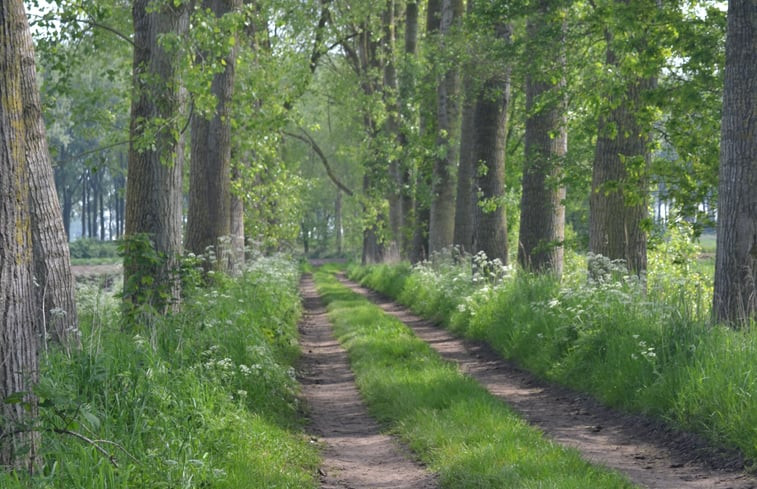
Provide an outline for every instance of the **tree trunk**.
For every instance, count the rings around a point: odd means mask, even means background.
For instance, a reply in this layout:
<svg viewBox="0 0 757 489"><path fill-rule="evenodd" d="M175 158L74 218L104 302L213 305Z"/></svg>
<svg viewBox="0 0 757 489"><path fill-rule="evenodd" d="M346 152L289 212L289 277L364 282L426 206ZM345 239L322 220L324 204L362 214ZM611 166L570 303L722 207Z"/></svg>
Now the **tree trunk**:
<svg viewBox="0 0 757 489"><path fill-rule="evenodd" d="M156 10L150 0L135 0L133 5L134 35L134 94L131 111L130 139L125 218L125 235L132 240L141 235L149 239L156 260L142 260L127 243L127 254L124 265L124 300L134 305L148 304L160 311L178 308L180 301L180 283L177 271L181 247L182 205L182 164L177 134L180 128L177 119L181 105L182 95L176 69L177 55L161 47L160 38L168 34L183 36L188 28L188 2L179 6L165 5Z"/></svg>
<svg viewBox="0 0 757 489"><path fill-rule="evenodd" d="M335 227L336 245L337 255L341 256L343 252L343 231L342 198L342 194L341 190L337 189L337 194L335 202Z"/></svg>
<svg viewBox="0 0 757 489"><path fill-rule="evenodd" d="M429 257L429 231L433 162L425 158L420 163L416 172L413 213L414 221L411 251L409 255L411 262L416 263ZM430 96L421 92L420 129L421 137L425 140L435 138L437 123L433 115L436 111L434 95ZM429 0L427 5L426 18L426 35L429 39L438 34L441 23L441 0ZM426 77L420 85L422 91L426 86L432 86L434 82L432 77ZM434 63L433 58L430 63Z"/></svg>
<svg viewBox="0 0 757 489"><path fill-rule="evenodd" d="M475 209L475 221L473 246L475 251L483 251L489 259L498 259L504 264L508 263L507 225L504 203L505 151L508 108L510 100L510 75L509 70L496 78L492 78L485 83L477 97L474 116L475 138L473 153L473 161L479 162L486 170L477 176L475 181L481 199ZM504 36L509 37L509 27L506 27Z"/></svg>
<svg viewBox="0 0 757 489"><path fill-rule="evenodd" d="M564 85L564 80L554 81L554 74L564 72L565 66L563 39L564 23L550 6L548 1L542 1L537 12L529 19L527 27L529 40L538 42L544 53L552 59L533 60L526 78L526 103L525 158L522 185L521 214L518 253L518 261L523 268L539 272L548 272L560 276L563 269L565 214L564 200L567 192L562 181L562 160L567 151L567 136L565 114L565 97L560 93Z"/></svg>
<svg viewBox="0 0 757 489"><path fill-rule="evenodd" d="M648 184L647 177L650 160L648 128L640 122L637 116L642 104L642 95L656 84L654 78L631 77L627 81L620 102L614 99L607 102L613 107L600 115L594 161L590 201L589 246L591 252L611 258L624 260L629 271L640 274L647 269L647 239L644 224L647 217ZM606 64L608 69L619 66L617 56L609 44L613 35L607 32ZM622 3L628 0L615 0Z"/></svg>
<svg viewBox="0 0 757 489"><path fill-rule="evenodd" d="M459 71L456 67L451 67L443 74L437 85L437 128L436 147L440 153L435 159L433 171L429 231L429 250L433 253L453 244L455 217L455 170L457 162L458 111ZM462 16L462 0L442 0L440 34L442 54L447 50L448 37L453 29L460 24Z"/></svg>
<svg viewBox="0 0 757 489"><path fill-rule="evenodd" d="M403 144L404 140L400 133L399 107L398 102L398 84L397 73L394 60L396 55L395 5L394 0L386 0L385 8L383 14L383 25L384 31L382 40L383 70L383 99L388 113L384 129L389 140L393 140L400 148ZM402 181L403 169L403 162L393 157L389 163L389 175L390 187L387 194L389 205L389 222L391 230L391 238L387 245L389 255L393 258L399 259L401 250L401 238L404 226L404 216L402 195L403 191Z"/></svg>
<svg viewBox="0 0 757 489"><path fill-rule="evenodd" d="M217 101L216 110L208 119L196 113L192 120L191 135L191 158L189 203L186 232L186 248L198 255L205 254L208 247L215 250L217 262L213 265L207 262L206 266L214 266L219 270L224 271L228 269L231 256L229 239L231 234L231 194L230 190L231 168L231 118L230 108L233 91L236 55L238 50L236 42L225 56L225 71L214 75L211 90ZM202 7L210 10L219 18L241 7L241 0L203 0Z"/></svg>
<svg viewBox="0 0 757 489"><path fill-rule="evenodd" d="M472 76L466 72L463 83L464 100L462 110L462 116L459 164L458 168L454 233L453 243L467 252L471 252L473 248L474 222L475 203L474 184L476 164L473 158L473 141L475 137L474 118L476 104Z"/></svg>
<svg viewBox="0 0 757 489"><path fill-rule="evenodd" d="M230 197L230 222L231 244L231 257L229 267L229 272L236 274L240 273L244 267L245 259L245 237L244 214L244 200L236 192L232 191ZM236 165L232 165L232 177L231 175L232 186L242 181L242 176L240 170Z"/></svg>
<svg viewBox="0 0 757 489"><path fill-rule="evenodd" d="M99 207L100 234L100 240L103 241L106 239L106 232L105 209L105 204L104 197L105 191L103 183L103 177L102 173L98 172L98 179L97 183L98 187Z"/></svg>
<svg viewBox="0 0 757 489"><path fill-rule="evenodd" d="M462 109L462 115L457 182L455 217L453 243L466 252L472 252L473 248L475 202L474 185L476 163L473 159L474 119L476 100L476 92L473 71L475 67L471 65L464 70L462 93L463 100ZM473 0L467 0L467 15L471 15L474 4Z"/></svg>
<svg viewBox="0 0 757 489"><path fill-rule="evenodd" d="M87 192L88 188L87 177L88 170L85 170L82 176L82 192L81 215L81 238L86 238L87 223L89 218L87 212L87 199L88 201Z"/></svg>
<svg viewBox="0 0 757 489"><path fill-rule="evenodd" d="M61 345L67 350L80 347L74 283L70 262L70 254L59 201L55 186L51 159L48 146L37 80L33 42L28 24L24 15L24 26L18 39L21 56L21 77L24 112L26 155L28 164L31 205L32 229L35 275L39 297L37 311L40 336L44 342L48 338Z"/></svg>
<svg viewBox="0 0 757 489"><path fill-rule="evenodd" d="M625 100L607 115L600 117L599 128L593 168L592 187L590 199L590 234L589 245L592 252L613 259L624 259L629 270L638 274L646 269L646 233L641 224L647 215L646 204L646 171L650 158L647 143L648 139L635 119L633 108L642 88L640 83L628 87Z"/></svg>
<svg viewBox="0 0 757 489"><path fill-rule="evenodd" d="M728 15L720 158L716 261L713 310L716 320L740 326L747 326L757 315L757 116L757 64L755 58L757 11L753 0L729 0Z"/></svg>
<svg viewBox="0 0 757 489"><path fill-rule="evenodd" d="M416 125L417 114L411 109L415 87L415 79L413 67L417 57L418 18L419 14L418 2L408 1L406 5L405 16L404 49L404 69L400 72L399 85L399 106L403 122L400 132L401 145L403 149L403 163L401 167L400 183L401 187L400 195L403 227L400 239L401 254L403 258L409 258L412 252L412 236L414 231L415 207L415 201L412 189L413 162L408 150L410 146L408 140L412 125Z"/></svg>
<svg viewBox="0 0 757 489"><path fill-rule="evenodd" d="M0 204L0 360L0 432L4 435L0 440L0 468L33 469L39 444L39 432L23 429L37 414L36 399L28 394L36 382L38 374L36 333L40 329L37 300L33 278L35 268L32 238L31 186L27 137L36 137L34 125L26 129L27 115L24 111L26 81L24 64L34 57L33 52L23 52L31 47L24 40L29 30L22 1L12 0L0 3L0 195L3 200ZM19 402L12 402L11 396L20 396Z"/></svg>

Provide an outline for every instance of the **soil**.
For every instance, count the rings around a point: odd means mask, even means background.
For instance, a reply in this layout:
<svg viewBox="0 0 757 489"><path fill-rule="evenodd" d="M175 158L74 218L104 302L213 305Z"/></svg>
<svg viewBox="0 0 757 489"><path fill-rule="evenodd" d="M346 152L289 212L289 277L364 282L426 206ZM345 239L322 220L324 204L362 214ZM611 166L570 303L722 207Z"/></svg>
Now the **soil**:
<svg viewBox="0 0 757 489"><path fill-rule="evenodd" d="M122 269L122 265L120 264L87 265L71 265L72 272L75 278L78 279L82 277L94 277L106 275L115 275L121 273Z"/></svg>
<svg viewBox="0 0 757 489"><path fill-rule="evenodd" d="M396 440L382 433L379 424L369 415L356 387L346 354L333 336L325 308L316 291L311 276L305 275L301 283L301 290L305 312L299 327L301 348L303 352L298 375L309 418L309 431L312 441L321 444L322 465L319 472L322 489L431 489L437 487L436 478L412 459L409 451Z"/></svg>
<svg viewBox="0 0 757 489"><path fill-rule="evenodd" d="M493 394L509 405L526 420L556 442L577 449L585 459L614 469L624 474L633 482L643 487L663 489L744 489L757 487L757 479L743 471L745 461L738 453L713 446L698 436L676 430L658 421L609 409L588 396L542 380L504 360L487 345L460 339L438 326L413 314L384 296L345 280L342 276L341 280L353 290L364 295L382 308L411 327L419 338L427 342L447 360L457 363L462 371L477 380Z"/></svg>
<svg viewBox="0 0 757 489"><path fill-rule="evenodd" d="M72 273L76 282L84 284L90 284L98 287L104 290L112 290L120 279L119 276L122 272L122 266L119 262L118 264L86 265L71 265Z"/></svg>

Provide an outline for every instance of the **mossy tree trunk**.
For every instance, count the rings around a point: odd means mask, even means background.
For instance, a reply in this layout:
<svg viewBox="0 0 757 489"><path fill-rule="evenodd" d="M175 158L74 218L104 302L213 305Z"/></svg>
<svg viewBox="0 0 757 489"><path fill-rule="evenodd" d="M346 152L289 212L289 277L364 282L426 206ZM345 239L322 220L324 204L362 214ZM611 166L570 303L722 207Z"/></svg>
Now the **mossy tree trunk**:
<svg viewBox="0 0 757 489"><path fill-rule="evenodd" d="M39 434L28 427L37 413L36 400L29 394L38 375L36 334L39 328L38 304L33 277L35 272L32 236L32 222L29 159L27 155L27 132L24 109L23 63L34 53L23 53L22 49L31 47L22 41L28 29L22 0L10 0L0 3L0 424L0 468L33 469L39 444ZM33 136L36 128L32 127L29 132Z"/></svg>

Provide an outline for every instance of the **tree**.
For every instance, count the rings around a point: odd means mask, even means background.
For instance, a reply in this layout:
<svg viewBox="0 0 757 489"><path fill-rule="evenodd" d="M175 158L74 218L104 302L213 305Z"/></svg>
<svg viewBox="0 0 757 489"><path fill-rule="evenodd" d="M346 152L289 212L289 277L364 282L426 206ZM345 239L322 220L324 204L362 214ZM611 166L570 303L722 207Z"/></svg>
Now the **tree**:
<svg viewBox="0 0 757 489"><path fill-rule="evenodd" d="M506 215L504 203L505 189L505 151L511 86L510 81L511 72L509 66L505 65L498 69L493 70L477 93L473 119L474 140L472 154L477 167L475 185L478 195L478 200L474 212L474 225L473 247L474 251L483 251L489 259L499 259L503 264L508 264L508 248ZM509 41L511 34L511 26L499 20L493 26L498 41L505 44Z"/></svg>
<svg viewBox="0 0 757 489"><path fill-rule="evenodd" d="M459 103L457 99L459 95L459 70L453 59L447 59L437 83L437 111L436 143L437 153L434 161L432 181L429 228L429 252L438 251L453 244L454 234L455 193L456 189L455 172L457 161L457 153L456 149L458 130ZM451 37L461 22L463 11L463 4L461 0L441 0L441 19L439 28L440 54L450 57L455 47Z"/></svg>
<svg viewBox="0 0 757 489"><path fill-rule="evenodd" d="M27 163L29 174L35 278L37 283L39 335L44 343L49 338L68 349L80 346L73 277L70 265L70 256L59 202L55 187L53 171L47 141L35 65L34 46L28 26L20 32L21 74Z"/></svg>
<svg viewBox="0 0 757 489"><path fill-rule="evenodd" d="M182 165L180 138L182 128L178 120L183 101L177 66L182 36L188 31L189 3L168 2L157 5L149 0L135 0L132 11L134 23L134 49L133 72L134 93L131 110L130 139L125 218L125 232L127 240L124 268L124 298L127 303L152 305L159 311L176 309L180 301L180 282L177 272L179 256L181 252L182 203ZM137 247L136 241L140 236L149 239L149 245Z"/></svg>
<svg viewBox="0 0 757 489"><path fill-rule="evenodd" d="M27 148L27 130L24 109L24 64L28 58L34 59L33 52L22 52L32 46L23 41L29 30L22 1L14 0L0 3L0 200L0 305L0 420L0 466L31 470L38 449L39 435L25 426L36 414L37 407L30 393L38 374L36 333L39 327L38 304L33 281L34 265L29 159ZM33 137L36 127L28 129Z"/></svg>
<svg viewBox="0 0 757 489"><path fill-rule="evenodd" d="M473 158L473 141L475 136L474 119L476 95L474 73L477 67L469 59L463 71L462 94L463 99L458 171L453 243L465 251L469 252L473 250L475 199L474 188L474 183L476 164ZM466 13L469 20L474 9L474 0L468 0ZM469 53L471 59L476 59L473 52Z"/></svg>
<svg viewBox="0 0 757 489"><path fill-rule="evenodd" d="M434 153L421 148L421 154L416 170L413 213L414 227L411 248L409 256L411 262L418 262L428 257L431 251L429 246L430 228L430 207L433 200L433 170L436 160ZM419 115L419 145L428 144L434 146L436 139L438 122L434 116L436 112L436 92L432 95L428 93L428 88L435 83L433 72L425 72L420 81L418 95L420 108ZM439 35L441 21L441 0L428 0L426 8L426 21L425 40L434 39ZM414 56L418 61L417 65L437 65L433 49L429 49L427 41L425 47L426 58ZM406 18L406 28L412 32L417 32L417 18L411 16Z"/></svg>
<svg viewBox="0 0 757 489"><path fill-rule="evenodd" d="M729 0L727 19L728 19L721 136L716 262L713 311L717 320L737 325L744 325L757 314L757 191L757 108L757 66L755 62L757 41L757 9L753 0Z"/></svg>
<svg viewBox="0 0 757 489"><path fill-rule="evenodd" d="M611 25L605 28L606 41L605 64L610 72L618 74L618 79L611 81L612 86L604 96L599 120L590 198L590 230L589 245L592 252L614 259L623 259L630 271L639 274L647 267L647 239L646 232L648 171L651 157L650 148L650 136L651 122L649 114L645 113L646 95L654 87L658 70L658 58L649 56L652 51L643 25L648 25L657 8L653 1L633 2L626 0L614 0ZM628 27L636 22L640 22L634 30Z"/></svg>
<svg viewBox="0 0 757 489"><path fill-rule="evenodd" d="M565 187L562 181L562 160L567 151L567 135L565 98L563 92L565 81L564 32L565 24L560 18L561 10L555 1L542 0L529 18L527 27L529 43L526 79L526 112L525 155L522 184L521 215L518 249L518 261L522 267L536 271L552 272L560 276L563 266L563 247L565 220Z"/></svg>
<svg viewBox="0 0 757 489"><path fill-rule="evenodd" d="M232 255L228 244L223 241L231 236L231 99L233 94L235 66L238 44L233 33L227 41L209 36L206 42L222 45L216 47L218 54L208 50L198 55L199 60L207 59L211 71L219 71L213 76L210 90L216 105L209 114L197 113L192 117L191 132L191 156L189 202L185 243L186 249L199 255L204 254L209 246L214 248L217 255L217 266L221 271L230 267L229 259ZM241 7L241 0L204 0L201 7L216 18L203 25L219 25L227 27L221 31L233 30L221 18L230 14Z"/></svg>

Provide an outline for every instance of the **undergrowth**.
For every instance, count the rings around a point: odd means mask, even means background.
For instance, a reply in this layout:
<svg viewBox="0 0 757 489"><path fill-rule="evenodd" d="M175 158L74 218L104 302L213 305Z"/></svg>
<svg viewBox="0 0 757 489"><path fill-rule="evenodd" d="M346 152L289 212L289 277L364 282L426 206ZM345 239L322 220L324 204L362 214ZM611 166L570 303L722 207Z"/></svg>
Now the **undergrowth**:
<svg viewBox="0 0 757 489"><path fill-rule="evenodd" d="M347 350L358 386L372 413L394 433L400 436L439 477L441 487L458 489L475 488L526 488L531 487L590 488L632 488L631 484L615 472L591 465L580 458L578 452L548 441L476 382L463 374L452 364L444 361L423 341L417 338L407 326L385 314L377 307L337 282L333 276L321 271L316 274L317 286L327 304L336 335Z"/></svg>
<svg viewBox="0 0 757 489"><path fill-rule="evenodd" d="M193 289L180 313L157 320L153 325L121 326L118 300L89 285L78 291L84 348L70 356L52 351L42 357L41 379L36 391L40 401L40 418L36 427L43 435L39 474L32 476L0 472L0 487L6 489L51 488L229 488L316 488L317 453L300 431L293 364L298 356L296 323L300 313L297 285L299 274L295 264L281 258L261 258L251 264L239 280L219 276L212 287Z"/></svg>
<svg viewBox="0 0 757 489"><path fill-rule="evenodd" d="M543 377L586 391L615 407L656 416L707 436L713 441L740 449L748 459L757 460L757 377L753 368L757 362L757 328L735 330L710 323L711 275L696 264L699 249L675 236L650 253L650 270L645 280L627 274L622 264L612 262L600 256L581 257L569 254L562 280L513 270L495 264L488 275L480 272L482 257L461 259L458 253L444 253L417 265L350 267L350 277L399 300L420 314L436 320L460 334L487 342L503 355Z"/></svg>

